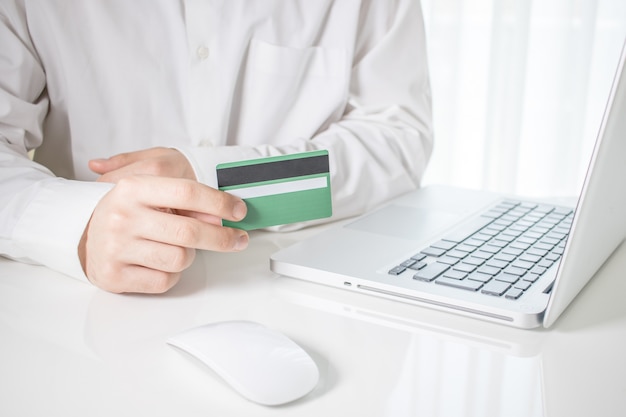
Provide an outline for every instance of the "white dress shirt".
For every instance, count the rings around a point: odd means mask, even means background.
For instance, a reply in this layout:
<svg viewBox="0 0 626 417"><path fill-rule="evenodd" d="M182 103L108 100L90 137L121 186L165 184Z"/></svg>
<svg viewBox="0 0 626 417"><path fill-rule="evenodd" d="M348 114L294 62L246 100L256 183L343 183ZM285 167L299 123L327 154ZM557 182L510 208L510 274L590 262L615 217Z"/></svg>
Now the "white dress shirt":
<svg viewBox="0 0 626 417"><path fill-rule="evenodd" d="M432 148L430 93L422 16L418 0L181 0L108 0L78 1L56 0L3 0L0 4L0 254L23 261L42 264L66 274L85 279L77 254L77 244L96 204L113 185L93 182L98 177L88 169L87 160L158 146L178 148L189 160L199 181L214 187L216 163L320 149L329 150L334 219L359 214L393 197L418 186ZM35 149L34 162L27 154Z"/></svg>

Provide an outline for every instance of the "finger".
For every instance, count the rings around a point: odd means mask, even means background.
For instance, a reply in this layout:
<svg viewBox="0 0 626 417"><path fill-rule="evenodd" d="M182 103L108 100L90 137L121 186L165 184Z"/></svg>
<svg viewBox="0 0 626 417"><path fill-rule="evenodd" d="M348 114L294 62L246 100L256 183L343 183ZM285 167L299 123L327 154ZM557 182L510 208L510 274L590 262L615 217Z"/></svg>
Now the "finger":
<svg viewBox="0 0 626 417"><path fill-rule="evenodd" d="M186 210L176 210L176 214L183 216L194 218L203 222L211 224L218 226L222 226L222 219L214 215L199 212L195 212Z"/></svg>
<svg viewBox="0 0 626 417"><path fill-rule="evenodd" d="M107 159L92 159L87 163L90 169L97 174L102 175L120 168L129 164L124 162L125 157L120 154Z"/></svg>
<svg viewBox="0 0 626 417"><path fill-rule="evenodd" d="M99 174L104 174L111 171L119 169L125 166L140 160L139 152L133 152L131 153L126 153L118 154L106 159L94 159L89 161L88 165L91 170Z"/></svg>
<svg viewBox="0 0 626 417"><path fill-rule="evenodd" d="M130 246L120 254L118 260L122 263L129 264L133 264L170 273L176 273L181 272L190 266L195 258L195 250L191 248L170 245L148 240L144 240Z"/></svg>
<svg viewBox="0 0 626 417"><path fill-rule="evenodd" d="M90 170L98 174L103 174L105 173L110 169L106 168L110 165L107 159L94 159L89 161L88 162L88 166Z"/></svg>
<svg viewBox="0 0 626 417"><path fill-rule="evenodd" d="M97 182L117 183L122 178L135 174L158 174L158 172L150 172L155 171L154 167L146 162L149 160L143 159L140 152L132 152L134 153L120 154L116 155L108 159L95 159L88 162L89 168L96 173L101 174Z"/></svg>
<svg viewBox="0 0 626 417"><path fill-rule="evenodd" d="M237 229L206 223L198 219L155 210L145 214L142 221L135 225L135 231L140 238L163 243L174 246L223 252L241 251L247 247L249 240L247 232Z"/></svg>
<svg viewBox="0 0 626 417"><path fill-rule="evenodd" d="M184 178L196 180L195 172L192 166L184 155L179 151L175 149L159 147L138 151L119 154L107 159L96 159L89 162L89 167L95 172L101 174L97 181L102 182L108 182L117 183L121 178L131 175L151 175L176 178Z"/></svg>
<svg viewBox="0 0 626 417"><path fill-rule="evenodd" d="M147 206L154 208L168 208L208 214L227 220L238 221L244 218L247 212L247 208L244 202L240 198L207 186L192 180L177 178L146 176L131 176L122 179L117 183L116 190L121 196L129 201L135 200Z"/></svg>
<svg viewBox="0 0 626 417"><path fill-rule="evenodd" d="M118 273L115 280L110 280L101 286L96 281L96 285L105 290L116 293L139 293L158 294L165 293L179 282L183 273L170 273L137 265L125 265Z"/></svg>
<svg viewBox="0 0 626 417"><path fill-rule="evenodd" d="M98 177L97 182L118 183L122 178L130 176L138 173L145 174L150 174L141 166L141 162L137 162L129 165L114 169L108 170Z"/></svg>

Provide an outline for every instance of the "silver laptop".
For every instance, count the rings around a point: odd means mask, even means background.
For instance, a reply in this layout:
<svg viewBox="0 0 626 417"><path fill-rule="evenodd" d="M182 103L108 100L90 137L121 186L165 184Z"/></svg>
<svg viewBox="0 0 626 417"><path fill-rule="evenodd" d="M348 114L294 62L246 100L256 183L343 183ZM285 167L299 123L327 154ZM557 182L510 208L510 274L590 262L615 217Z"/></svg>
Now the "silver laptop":
<svg viewBox="0 0 626 417"><path fill-rule="evenodd" d="M407 302L521 328L550 327L626 236L626 45L622 53L582 190L577 202L570 207L538 201L531 201L492 193L439 186L426 187L399 197L377 210L338 227L331 228L272 255L270 261L272 271L283 275L377 296Z"/></svg>

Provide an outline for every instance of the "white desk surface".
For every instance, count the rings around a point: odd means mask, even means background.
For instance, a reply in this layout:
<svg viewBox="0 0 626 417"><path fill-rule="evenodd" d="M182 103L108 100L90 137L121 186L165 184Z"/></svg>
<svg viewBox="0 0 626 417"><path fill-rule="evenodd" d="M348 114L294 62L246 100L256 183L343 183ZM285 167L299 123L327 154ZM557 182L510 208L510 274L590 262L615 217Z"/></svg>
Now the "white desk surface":
<svg viewBox="0 0 626 417"><path fill-rule="evenodd" d="M626 245L622 245L550 331L516 329L278 276L270 272L268 257L276 250L313 233L316 229L285 234L255 233L248 251L238 254L201 253L181 282L167 294L158 296L110 294L43 268L0 259L0 416L23 416L365 416L589 417L626 416ZM242 398L210 371L164 341L172 334L206 323L235 319L254 320L285 333L308 351L320 367L321 382L308 397L280 407L263 407Z"/></svg>

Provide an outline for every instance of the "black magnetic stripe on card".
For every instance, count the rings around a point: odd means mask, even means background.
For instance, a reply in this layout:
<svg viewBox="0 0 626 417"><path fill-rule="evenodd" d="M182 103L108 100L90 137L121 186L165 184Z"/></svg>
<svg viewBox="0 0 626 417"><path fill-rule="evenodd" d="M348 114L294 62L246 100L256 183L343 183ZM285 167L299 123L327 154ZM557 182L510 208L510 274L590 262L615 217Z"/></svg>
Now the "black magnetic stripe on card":
<svg viewBox="0 0 626 417"><path fill-rule="evenodd" d="M218 187L224 187L240 185L257 182L267 181L329 172L329 160L327 155L319 155L319 156L300 158L271 162L264 162L257 164L240 166L236 167L221 168L217 170Z"/></svg>

